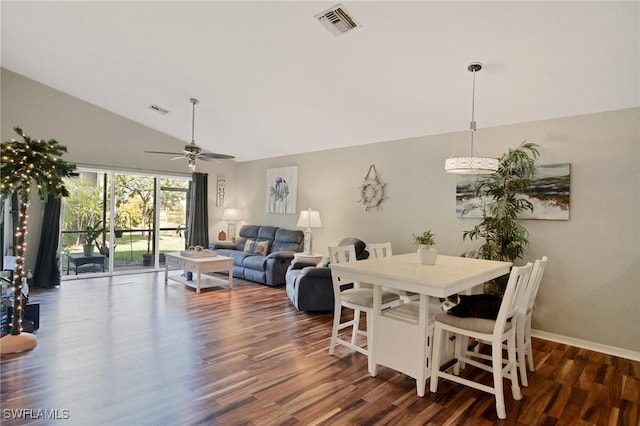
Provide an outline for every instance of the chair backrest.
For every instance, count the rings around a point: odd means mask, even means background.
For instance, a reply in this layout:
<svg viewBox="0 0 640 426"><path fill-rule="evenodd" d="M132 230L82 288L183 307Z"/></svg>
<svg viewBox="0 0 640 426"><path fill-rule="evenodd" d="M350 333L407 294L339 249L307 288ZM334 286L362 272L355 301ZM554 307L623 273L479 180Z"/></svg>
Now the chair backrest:
<svg viewBox="0 0 640 426"><path fill-rule="evenodd" d="M367 247L370 253L372 258L376 258L387 257L392 256L392 250L390 242L386 242L382 243L369 243Z"/></svg>
<svg viewBox="0 0 640 426"><path fill-rule="evenodd" d="M535 261L528 283L524 291L525 293L522 298L518 309L521 314L526 315L532 310L537 294L546 265L548 259L546 255Z"/></svg>
<svg viewBox="0 0 640 426"><path fill-rule="evenodd" d="M345 245L347 246L328 247L330 264L357 261L357 259L354 245ZM334 290L334 296L339 299L341 290L341 286L352 283L352 281L345 281L337 277L333 270L331 274ZM360 283L353 282L354 287L358 287Z"/></svg>
<svg viewBox="0 0 640 426"><path fill-rule="evenodd" d="M328 248L329 252L329 263L341 263L355 261L357 260L355 249L354 245L350 244L350 245L331 247Z"/></svg>
<svg viewBox="0 0 640 426"><path fill-rule="evenodd" d="M509 278L503 297L494 328L494 334L501 333L505 327L506 321L514 317L518 310L520 304L533 267L533 263L529 262L525 266L519 267L514 266L511 270Z"/></svg>

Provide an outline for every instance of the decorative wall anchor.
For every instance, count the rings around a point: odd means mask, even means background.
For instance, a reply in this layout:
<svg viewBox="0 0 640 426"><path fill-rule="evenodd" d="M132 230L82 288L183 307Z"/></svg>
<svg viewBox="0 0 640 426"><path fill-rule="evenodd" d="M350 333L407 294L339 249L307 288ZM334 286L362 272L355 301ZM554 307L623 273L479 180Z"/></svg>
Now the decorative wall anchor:
<svg viewBox="0 0 640 426"><path fill-rule="evenodd" d="M384 188L385 184L381 183L377 176L377 172L373 163L369 168L362 185L358 188L360 193L360 200L357 201L364 205L367 211L374 207L380 210L380 205L385 198L384 195Z"/></svg>

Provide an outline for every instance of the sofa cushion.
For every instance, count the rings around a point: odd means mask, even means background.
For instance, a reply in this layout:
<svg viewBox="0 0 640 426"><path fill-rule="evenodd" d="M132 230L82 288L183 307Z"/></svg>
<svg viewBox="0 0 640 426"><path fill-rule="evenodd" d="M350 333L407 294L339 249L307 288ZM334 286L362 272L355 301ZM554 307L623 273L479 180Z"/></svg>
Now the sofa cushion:
<svg viewBox="0 0 640 426"><path fill-rule="evenodd" d="M242 265L246 268L259 271L266 271L267 259L265 256L257 255L245 256L242 261Z"/></svg>
<svg viewBox="0 0 640 426"><path fill-rule="evenodd" d="M244 252L261 255L267 255L269 248L269 240L262 241L258 241L250 239L247 239L246 244L245 242Z"/></svg>
<svg viewBox="0 0 640 426"><path fill-rule="evenodd" d="M300 231L295 230L291 230L279 228L276 232L274 240L270 252L285 251L291 251L296 252L300 249L304 236Z"/></svg>
<svg viewBox="0 0 640 426"><path fill-rule="evenodd" d="M243 262L246 257L255 257L255 254L247 253L242 251L234 250L220 249L216 249L216 253L221 256L225 256L233 258L233 266L243 266Z"/></svg>

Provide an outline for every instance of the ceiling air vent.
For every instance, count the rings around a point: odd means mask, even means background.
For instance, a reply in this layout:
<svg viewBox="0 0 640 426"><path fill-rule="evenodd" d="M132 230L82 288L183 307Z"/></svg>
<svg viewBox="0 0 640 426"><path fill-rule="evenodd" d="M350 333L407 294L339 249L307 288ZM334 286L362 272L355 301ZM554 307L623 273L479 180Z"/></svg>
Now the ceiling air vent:
<svg viewBox="0 0 640 426"><path fill-rule="evenodd" d="M149 106L150 109L159 113L163 115L166 115L169 111L157 105L154 104Z"/></svg>
<svg viewBox="0 0 640 426"><path fill-rule="evenodd" d="M336 36L342 34L360 26L360 25L355 19L351 17L342 5L338 4L333 7L316 15L315 18L317 19Z"/></svg>

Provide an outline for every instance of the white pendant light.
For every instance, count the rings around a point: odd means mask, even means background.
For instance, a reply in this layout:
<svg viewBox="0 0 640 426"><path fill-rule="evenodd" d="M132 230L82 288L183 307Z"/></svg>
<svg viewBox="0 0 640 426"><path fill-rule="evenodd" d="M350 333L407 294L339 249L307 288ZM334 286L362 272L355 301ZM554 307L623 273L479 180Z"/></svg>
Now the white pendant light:
<svg viewBox="0 0 640 426"><path fill-rule="evenodd" d="M450 158L445 161L445 171L449 173L460 174L490 174L498 171L499 161L494 158L474 156L474 144L477 149L476 128L476 124L474 115L475 111L475 72L482 70L482 64L477 61L468 65L467 69L473 73L472 115L470 124L471 136L471 153L470 157L454 157Z"/></svg>

